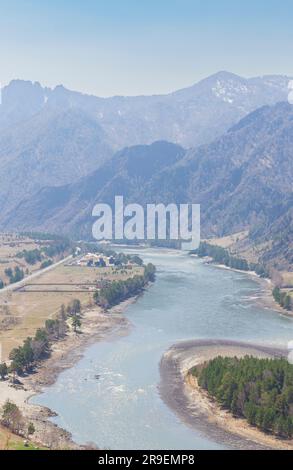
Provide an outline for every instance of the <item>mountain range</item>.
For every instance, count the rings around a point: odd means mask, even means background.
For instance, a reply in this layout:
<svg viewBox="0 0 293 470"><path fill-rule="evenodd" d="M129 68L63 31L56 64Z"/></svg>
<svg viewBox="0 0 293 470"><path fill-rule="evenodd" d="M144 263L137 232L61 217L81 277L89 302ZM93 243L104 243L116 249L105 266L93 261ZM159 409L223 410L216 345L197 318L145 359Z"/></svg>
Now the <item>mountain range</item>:
<svg viewBox="0 0 293 470"><path fill-rule="evenodd" d="M32 197L21 203L3 223L4 227L28 229L57 230L73 234L77 237L89 237L92 223L91 211L94 205L98 202L113 204L115 195L124 195L125 202L150 203L201 203L203 236L221 236L245 230L249 230L251 243L257 244L270 243L264 258L269 261L276 259L284 266L293 263L292 239L293 223L292 213L293 149L293 107L285 102L271 106L265 106L248 115L219 138L209 144L187 150L178 145L162 141L147 145L128 147L116 153L113 158L103 164L99 169L76 182L64 186L44 188Z"/></svg>
<svg viewBox="0 0 293 470"><path fill-rule="evenodd" d="M265 261L285 266L292 263L292 172L293 108L285 100L288 94L288 77L274 76L246 79L222 71L191 87L164 96L98 98L70 91L61 86L51 90L36 83L15 81L3 90L0 112L0 173L1 177L0 200L1 204L0 229L59 231L79 237L89 237L92 223L91 212L95 202L112 202L115 195L123 194L127 202L149 203L154 202L200 203L202 208L202 228L204 236L220 236L248 229L251 244L267 246L264 255Z"/></svg>
<svg viewBox="0 0 293 470"><path fill-rule="evenodd" d="M210 142L222 134L247 114L265 104L273 104L287 99L289 77L274 75L247 79L228 72L222 71L204 79L190 87L164 95L100 98L68 90L61 85L53 89L27 81L15 80L2 90L2 101L0 107L0 131L27 121L33 117L42 119L42 114L49 110L57 115L65 111L78 110L89 116L104 132L105 138L115 151L129 145L148 144L158 140L167 140L189 148Z"/></svg>

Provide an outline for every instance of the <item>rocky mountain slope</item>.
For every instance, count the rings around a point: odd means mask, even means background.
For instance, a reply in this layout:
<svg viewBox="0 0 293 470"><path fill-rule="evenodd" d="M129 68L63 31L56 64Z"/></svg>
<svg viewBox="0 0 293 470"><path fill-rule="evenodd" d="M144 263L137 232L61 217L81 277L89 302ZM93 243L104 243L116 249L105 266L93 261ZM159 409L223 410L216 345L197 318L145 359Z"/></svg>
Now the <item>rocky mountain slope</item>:
<svg viewBox="0 0 293 470"><path fill-rule="evenodd" d="M33 229L51 231L61 231L77 238L90 237L92 221L91 214L93 206L97 201L106 202L112 205L114 201L115 195L124 195L125 201L144 202L144 191L152 178L174 163L181 160L185 153L184 149L177 145L166 142L157 142L149 146L135 146L121 150L109 161L93 173L72 184L58 187L45 187L32 197L20 203L18 207L7 216L2 219L2 228L28 230Z"/></svg>
<svg viewBox="0 0 293 470"><path fill-rule="evenodd" d="M154 202L200 203L202 210L202 230L204 236L216 235L220 236L246 229L250 231L251 244L272 241L270 250L265 255L268 261L278 259L280 263L287 264L293 263L292 237L293 167L293 107L287 103L280 103L273 106L265 106L250 114L213 143L186 151L182 147L164 142L158 142L149 146L142 146L127 148L119 152L94 173L73 184L62 186L57 189L48 187L19 205L19 208L2 221L3 227L44 229L49 230L56 229L82 236L89 235L92 222L91 212L95 202L108 202L112 205L115 195L124 194L126 202L138 202L144 204Z"/></svg>
<svg viewBox="0 0 293 470"><path fill-rule="evenodd" d="M0 192L1 216L10 211L24 198L28 197L46 185L56 186L72 182L91 172L111 156L113 151L103 131L97 122L86 113L76 109L69 109L56 111L48 108L41 113L34 115L23 122L13 125L0 132L0 175L1 179Z"/></svg>
<svg viewBox="0 0 293 470"><path fill-rule="evenodd" d="M27 120L36 114L40 115L48 109L56 112L71 109L81 110L90 116L103 130L112 146L117 149L127 146L139 144L148 144L158 140L165 140L180 144L185 147L194 147L212 141L250 112L265 104L272 104L287 99L289 78L284 76L267 76L247 79L228 72L220 72L201 81L190 87L165 95L101 98L67 90L62 86L58 86L54 89L42 88L40 84L15 80L2 90L2 103L0 107L0 130Z"/></svg>
<svg viewBox="0 0 293 470"><path fill-rule="evenodd" d="M58 186L71 183L95 170L113 155L114 151L126 146L151 143L157 140L167 140L182 145L187 148L212 141L249 112L264 104L272 104L287 97L288 77L270 76L250 79L246 79L227 72L220 72L192 86L167 95L153 96L100 98L70 91L59 85L54 90L44 88L38 83L15 80L2 90L2 99L0 105L0 171L1 183L0 188L1 218L13 210L15 206L45 186Z"/></svg>

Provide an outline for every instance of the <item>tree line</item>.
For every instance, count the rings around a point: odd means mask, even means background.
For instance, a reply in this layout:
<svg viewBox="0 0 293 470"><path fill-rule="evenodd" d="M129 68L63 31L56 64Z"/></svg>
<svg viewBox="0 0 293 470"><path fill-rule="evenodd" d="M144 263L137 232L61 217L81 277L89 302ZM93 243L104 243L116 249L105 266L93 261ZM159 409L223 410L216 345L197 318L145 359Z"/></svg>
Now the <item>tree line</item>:
<svg viewBox="0 0 293 470"><path fill-rule="evenodd" d="M21 435L29 439L35 432L35 427L33 423L29 422L27 423L22 413L16 404L9 400L7 400L2 407L0 413L0 420L1 424L11 430L14 434Z"/></svg>
<svg viewBox="0 0 293 470"><path fill-rule="evenodd" d="M30 373L38 362L47 358L50 354L50 344L63 338L66 334L68 330L68 325L67 321L70 317L73 329L76 333L81 324L81 304L79 300L75 299L66 307L62 304L60 311L55 319L47 319L44 327L37 330L34 337L29 337L24 340L23 345L13 349L10 353L9 358L11 362L9 368L6 363L0 363L0 376L3 380L9 373L21 375L24 373Z"/></svg>
<svg viewBox="0 0 293 470"><path fill-rule="evenodd" d="M39 249L37 248L30 250L24 250L16 254L16 257L24 259L28 264L33 265L44 260L45 256L50 259L44 261L44 262L49 261L56 256L63 255L68 252L71 246L71 242L65 238L60 240L54 240L49 244Z"/></svg>
<svg viewBox="0 0 293 470"><path fill-rule="evenodd" d="M20 236L29 238L33 240L42 241L62 241L71 242L68 238L63 235L54 234L50 233L33 231L26 231L18 233Z"/></svg>
<svg viewBox="0 0 293 470"><path fill-rule="evenodd" d="M5 269L5 274L9 279L10 284L16 283L22 280L23 279L25 274L24 273L23 269L19 268L19 266L16 266L14 269L10 268Z"/></svg>
<svg viewBox="0 0 293 470"><path fill-rule="evenodd" d="M236 417L246 418L249 423L265 432L272 433L283 438L291 438L293 434L293 367L285 358L261 359L249 356L239 359L235 357L223 357L219 356L200 366L194 368L190 371L198 380L199 386L208 391L209 395L216 399L220 406L228 410Z"/></svg>
<svg viewBox="0 0 293 470"><path fill-rule="evenodd" d="M144 267L144 275L137 275L124 281L113 281L110 285L100 289L94 293L94 299L96 303L105 309L111 308L112 307L131 297L135 296L141 293L149 282L154 282L155 278L156 267L150 263Z"/></svg>
<svg viewBox="0 0 293 470"><path fill-rule="evenodd" d="M222 247L210 244L206 242L201 242L199 248L191 253L196 254L200 257L209 257L213 259L216 263L224 265L231 268L246 271L255 271L259 276L267 278L268 274L264 266L258 263L249 263L243 258L239 258L234 256L230 254L228 250Z"/></svg>
<svg viewBox="0 0 293 470"><path fill-rule="evenodd" d="M17 258L23 258L26 262L27 263L31 265L34 265L42 260L42 255L41 250L36 248L37 249L29 250L23 250L22 252L18 252L16 255Z"/></svg>
<svg viewBox="0 0 293 470"><path fill-rule="evenodd" d="M282 292L279 287L275 287L272 293L275 301L282 307L287 310L291 310L292 308L292 300L290 294L289 294L286 292Z"/></svg>

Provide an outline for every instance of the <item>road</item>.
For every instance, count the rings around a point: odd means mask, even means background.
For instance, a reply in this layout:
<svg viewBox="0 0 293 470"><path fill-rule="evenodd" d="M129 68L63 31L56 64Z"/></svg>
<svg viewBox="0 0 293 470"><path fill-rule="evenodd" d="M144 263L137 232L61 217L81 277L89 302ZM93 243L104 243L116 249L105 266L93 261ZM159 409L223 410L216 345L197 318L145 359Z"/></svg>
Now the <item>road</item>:
<svg viewBox="0 0 293 470"><path fill-rule="evenodd" d="M0 290L0 295L4 293L6 293L10 291L13 291L22 287L30 281L36 278L45 273L54 269L60 265L72 259L72 255L69 256L57 262L46 268L39 270L32 274L28 276L27 276L22 280L18 282L13 284L9 284L9 285Z"/></svg>

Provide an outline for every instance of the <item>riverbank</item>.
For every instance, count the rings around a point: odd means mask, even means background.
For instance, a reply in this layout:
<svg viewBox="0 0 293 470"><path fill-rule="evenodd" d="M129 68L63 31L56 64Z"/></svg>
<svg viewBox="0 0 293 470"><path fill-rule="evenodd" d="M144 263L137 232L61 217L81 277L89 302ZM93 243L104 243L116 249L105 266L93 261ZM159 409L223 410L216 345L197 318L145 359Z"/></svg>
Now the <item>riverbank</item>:
<svg viewBox="0 0 293 470"><path fill-rule="evenodd" d="M81 382L74 393L71 389L69 411L63 413L62 406L56 407L68 429L74 433L74 427L79 426L78 409L81 393L85 402L91 405L83 408L83 415L88 433L81 431L77 442L86 442L90 439L103 448L155 448L159 441L161 448L210 448L214 442L205 443L204 431L215 438L214 443L227 443L227 447L237 448L229 433L223 441L223 430L208 423L205 431L205 419L199 419L195 432L182 425L158 398L156 393L158 380L157 373L157 366L159 359L166 349L179 338L189 338L194 334L201 338L208 337L215 332L223 337L253 337L255 342L280 340L279 344L286 344L290 335L291 323L278 315L268 315L252 306L246 311L233 301L226 302L227 295L232 294L237 300L241 294L242 279L234 285L232 276L223 276L217 270L205 268L201 263L194 263L180 252L176 255L173 251L167 257L165 250L160 258L156 250L155 257L149 259L159 264L159 274L151 297L148 293L143 300L135 305L130 315L134 328L130 327L129 323L112 328L101 338L106 340L124 333L126 337L108 345L103 342L94 349L95 362L99 367L92 367L92 354L85 364L86 374L75 365L89 344L99 342L99 334L75 352L73 357L64 358L64 368L59 369L59 355L46 375L51 377L74 365L69 381L61 379L62 387L53 387L50 391L51 398L43 401L54 410L54 399L66 402L68 395L67 386L77 372ZM31 395L44 390L46 397L46 384L54 383L54 379L47 383L39 372L30 378L40 377L36 392L30 390ZM239 438L238 448L248 448L248 441L253 449L257 446L254 441ZM44 421L46 428L50 425L53 433L58 429L48 419L45 408L41 408L44 414ZM93 311L94 319L91 328L98 322L95 312L96 310L102 322L103 311L95 307ZM93 386L90 391L85 378L91 370ZM64 437L64 448L76 445L68 442L69 434ZM95 388L95 377L97 373L102 374ZM175 423L170 432L170 421L173 417ZM271 331L263 327L266 321L271 327ZM58 350L62 343L56 343L55 345ZM117 309L126 310L121 304ZM180 395L173 394L180 401ZM189 413L184 421L188 423ZM74 419L75 408L77 417ZM49 436L48 443L53 439ZM219 341L213 343L218 346ZM141 368L143 362L145 367Z"/></svg>
<svg viewBox="0 0 293 470"><path fill-rule="evenodd" d="M161 382L159 388L162 399L176 413L180 419L193 428L199 430L219 443L224 443L229 449L280 449L284 450L293 449L293 440L286 441L260 431L248 424L246 420L235 418L228 412L219 408L215 401L211 400L206 393L198 387L196 379L189 374L189 370L193 367L220 355L242 357L246 355L252 355L258 357L278 357L287 353L281 350L253 344L219 340L193 340L179 343L171 347L163 356L160 364Z"/></svg>
<svg viewBox="0 0 293 470"><path fill-rule="evenodd" d="M203 258L197 256L199 255L192 255L202 260L204 264L211 265L217 268L240 273L245 274L252 278L262 287L261 295L255 299L256 303L265 308L274 310L279 313L286 316L293 318L293 312L287 310L280 305L276 302L273 296L273 291L274 285L271 279L262 277L254 271L247 270L247 271L237 269L221 264L214 262L212 258L208 257L208 261Z"/></svg>
<svg viewBox="0 0 293 470"><path fill-rule="evenodd" d="M133 297L106 312L97 307L83 311L81 333L69 332L63 340L53 343L50 357L46 360L42 362L33 374L20 378L21 386L13 386L8 380L4 381L0 381L0 407L8 399L15 403L19 408L27 422L32 422L36 430L32 440L40 445L52 449L83 449L88 447L86 445L80 446L73 442L70 433L58 427L48 419L55 415L50 409L43 407L31 404L29 400L33 396L42 392L44 388L54 383L61 372L73 366L83 355L84 350L90 345L96 342L104 340L109 340L118 335L120 336L128 334L130 326L129 322L122 314L129 305L137 299Z"/></svg>

